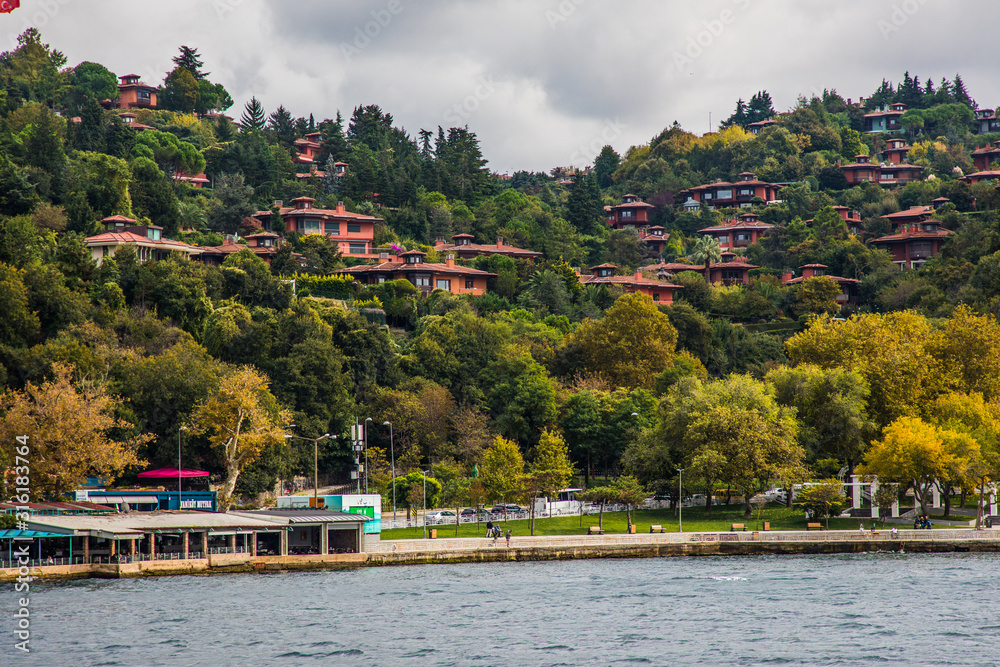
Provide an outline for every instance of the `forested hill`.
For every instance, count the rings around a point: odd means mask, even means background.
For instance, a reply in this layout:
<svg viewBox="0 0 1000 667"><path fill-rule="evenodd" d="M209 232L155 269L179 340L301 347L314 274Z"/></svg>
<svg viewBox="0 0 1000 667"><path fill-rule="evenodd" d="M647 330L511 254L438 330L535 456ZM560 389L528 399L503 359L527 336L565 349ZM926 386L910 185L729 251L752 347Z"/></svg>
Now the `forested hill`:
<svg viewBox="0 0 1000 667"><path fill-rule="evenodd" d="M321 474L334 483L350 480L349 424L368 419L371 483L385 494L392 469L409 475L433 468L444 503L517 498L547 478L567 484L565 456L581 477L632 472L648 490L669 489L678 466L691 465L689 484L745 484L826 474L856 465L900 418L950 429L974 412L988 431L1000 376L996 319L1000 294L1000 200L989 174L994 159L977 149L1000 139L995 118L978 107L958 76L935 85L905 74L900 85L884 82L861 103L830 90L777 114L766 91L758 91L714 132L699 137L674 123L644 144L619 153L607 145L590 165L554 165L550 173L493 174L469 127L403 130L388 110L360 103L347 115L294 117L282 105L269 113L255 98L238 111L194 48L183 46L162 81L145 82L88 61L73 67L32 28L0 60L0 379L5 389L1 435L6 456L16 435L31 435L37 496L60 494L97 475L131 484L144 467L174 465L181 446L185 467L205 467L224 494L251 502L281 479L312 472L312 451L299 438L339 435L319 442ZM456 262L491 274L486 290L459 293L399 279L365 286L340 272L360 259L343 255L326 234L285 233L280 206L306 196L321 209L375 217L372 247L383 253L420 249L428 263L446 262L435 242L464 232L476 242L540 252L536 260L495 253ZM134 243L97 258L86 242L116 215L191 246L229 252L220 263L137 254ZM694 201L692 187L745 180L747 172L778 194L769 201L754 197L740 210ZM892 139L901 139L912 183L849 183L843 168L863 158L880 167ZM749 212L768 233L724 248L702 231ZM900 260L882 239L927 228L941 241ZM768 466L740 469L726 443L742 447L761 431L776 434L759 452ZM230 252L265 227L277 232L280 248L269 264L249 249ZM629 194L650 213L644 224L607 224ZM870 131L871 114L905 103L890 132ZM655 302L639 288L644 280L675 286L673 303ZM237 412L246 420L235 442L227 428ZM609 279L594 282L589 267L603 264ZM123 109L125 94L158 96L144 98ZM918 210L902 227L896 212Z"/></svg>

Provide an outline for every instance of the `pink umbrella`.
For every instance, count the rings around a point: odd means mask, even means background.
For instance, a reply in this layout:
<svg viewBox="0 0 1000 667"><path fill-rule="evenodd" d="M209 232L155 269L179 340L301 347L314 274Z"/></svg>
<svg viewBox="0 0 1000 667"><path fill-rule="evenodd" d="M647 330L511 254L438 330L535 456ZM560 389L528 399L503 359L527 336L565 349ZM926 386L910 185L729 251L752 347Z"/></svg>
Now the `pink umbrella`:
<svg viewBox="0 0 1000 667"><path fill-rule="evenodd" d="M179 470L176 468L162 468L160 469L150 470L138 474L138 478L171 478L175 479L179 477L185 478L192 477L206 477L210 475L208 471L184 469Z"/></svg>

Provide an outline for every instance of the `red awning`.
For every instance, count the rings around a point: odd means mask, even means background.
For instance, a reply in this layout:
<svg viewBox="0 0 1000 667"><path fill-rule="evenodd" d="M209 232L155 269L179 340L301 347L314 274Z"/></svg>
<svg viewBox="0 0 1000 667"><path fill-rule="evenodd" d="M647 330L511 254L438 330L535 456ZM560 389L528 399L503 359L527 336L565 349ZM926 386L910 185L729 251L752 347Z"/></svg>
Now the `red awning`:
<svg viewBox="0 0 1000 667"><path fill-rule="evenodd" d="M138 478L150 478L205 477L209 476L209 471L183 469L179 471L177 468L163 468L159 469L146 471L138 474Z"/></svg>

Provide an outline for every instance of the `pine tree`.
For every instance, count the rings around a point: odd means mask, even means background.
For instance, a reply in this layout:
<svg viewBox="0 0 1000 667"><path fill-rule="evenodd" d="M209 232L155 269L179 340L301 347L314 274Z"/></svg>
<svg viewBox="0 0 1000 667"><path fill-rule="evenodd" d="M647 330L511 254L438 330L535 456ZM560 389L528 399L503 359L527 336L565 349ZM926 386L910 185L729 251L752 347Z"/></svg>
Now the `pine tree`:
<svg viewBox="0 0 1000 667"><path fill-rule="evenodd" d="M266 123L265 113L261 104L256 97L252 97L250 101L245 106L244 112L241 116L240 123L244 131L259 132L264 130Z"/></svg>
<svg viewBox="0 0 1000 667"><path fill-rule="evenodd" d="M741 97L737 103L736 108L732 115L720 124L720 129L736 126L745 127L747 123L747 105Z"/></svg>
<svg viewBox="0 0 1000 667"><path fill-rule="evenodd" d="M956 103L965 104L975 109L976 105L974 101L969 95L960 74L956 74L955 78L952 85L952 98Z"/></svg>
<svg viewBox="0 0 1000 667"><path fill-rule="evenodd" d="M203 63L200 59L200 55L195 48L181 45L180 50L180 54L172 59L176 66L187 70L197 80L205 79L210 74L207 72L202 72L201 69Z"/></svg>
<svg viewBox="0 0 1000 667"><path fill-rule="evenodd" d="M758 122L772 118L775 114L772 99L767 91L763 90L755 94L751 99L747 108L747 123Z"/></svg>
<svg viewBox="0 0 1000 667"><path fill-rule="evenodd" d="M595 177L574 174L569 189L566 218L581 234L592 235L596 233L604 217L600 191Z"/></svg>
<svg viewBox="0 0 1000 667"><path fill-rule="evenodd" d="M620 162L620 157L610 145L605 145L601 150L594 163L594 172L597 182L597 186L604 188L610 187L612 183L612 175L618 169Z"/></svg>

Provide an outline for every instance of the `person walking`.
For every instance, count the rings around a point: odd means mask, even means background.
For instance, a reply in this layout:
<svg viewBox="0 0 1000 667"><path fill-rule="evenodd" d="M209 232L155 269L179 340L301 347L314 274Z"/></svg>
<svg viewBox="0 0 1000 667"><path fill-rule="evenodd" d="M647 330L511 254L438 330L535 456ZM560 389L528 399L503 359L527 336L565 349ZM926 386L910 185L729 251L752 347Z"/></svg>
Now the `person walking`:
<svg viewBox="0 0 1000 667"><path fill-rule="evenodd" d="M509 549L510 545L512 534L512 530L508 528L505 534L506 544Z"/></svg>
<svg viewBox="0 0 1000 667"><path fill-rule="evenodd" d="M486 527L487 529L487 537L491 537L493 530L493 524L491 520L489 520Z"/></svg>
<svg viewBox="0 0 1000 667"><path fill-rule="evenodd" d="M501 533L501 529L498 526L494 526L492 533L493 539L493 546L496 546L499 537Z"/></svg>

